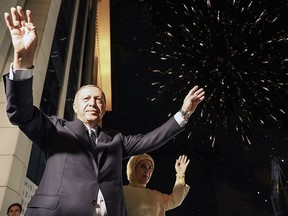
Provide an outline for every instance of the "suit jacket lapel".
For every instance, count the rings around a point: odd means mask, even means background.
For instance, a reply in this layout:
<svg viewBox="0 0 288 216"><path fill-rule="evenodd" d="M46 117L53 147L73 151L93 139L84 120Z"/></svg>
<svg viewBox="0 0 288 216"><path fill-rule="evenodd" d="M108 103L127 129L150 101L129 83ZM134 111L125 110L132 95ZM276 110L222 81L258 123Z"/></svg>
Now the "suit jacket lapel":
<svg viewBox="0 0 288 216"><path fill-rule="evenodd" d="M75 121L70 121L66 122L66 125L77 138L78 139L80 144L84 147L93 160L92 161L94 168L95 171L97 176L98 176L98 166L95 161L93 156L91 152L88 148L88 147L90 140L87 132L87 128L84 126L83 122L78 119L73 120Z"/></svg>
<svg viewBox="0 0 288 216"><path fill-rule="evenodd" d="M104 131L99 125L98 127L97 134L98 138L97 149L97 163L100 170L106 159L107 154L105 153L108 149L108 144L111 140L111 136L107 135L108 132ZM73 120L75 121L70 121L66 123L66 125L76 136L81 144L82 145L87 149L87 148L84 143L90 142L86 127L84 126L83 122L78 119ZM91 152L87 150L90 155L91 153Z"/></svg>
<svg viewBox="0 0 288 216"><path fill-rule="evenodd" d="M81 144L84 145L85 142L90 142L89 139L87 132L87 130L83 123L83 122L78 119L73 120L75 121L70 121L66 123L66 126L71 130L73 134L75 134Z"/></svg>
<svg viewBox="0 0 288 216"><path fill-rule="evenodd" d="M106 153L104 154L108 149L108 145L106 145L110 142L106 140L107 135L105 134L100 126L98 126L98 131L97 129L98 135L97 133L98 138L97 147L98 150L97 155L99 170L103 167L103 165L105 162L107 155Z"/></svg>

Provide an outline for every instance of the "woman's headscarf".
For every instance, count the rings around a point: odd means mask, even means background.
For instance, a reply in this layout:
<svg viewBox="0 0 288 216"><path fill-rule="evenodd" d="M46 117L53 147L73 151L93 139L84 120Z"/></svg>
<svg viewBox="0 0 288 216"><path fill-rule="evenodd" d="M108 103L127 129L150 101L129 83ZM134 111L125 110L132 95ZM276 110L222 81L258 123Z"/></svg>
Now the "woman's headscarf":
<svg viewBox="0 0 288 216"><path fill-rule="evenodd" d="M136 176L136 167L139 163L139 162L143 160L147 160L151 161L153 167L154 169L154 161L152 157L150 155L146 154L144 154L140 155L132 156L129 160L127 164L127 168L126 171L127 177L130 182L130 184L137 186L143 186L145 187L146 185L139 184L137 181ZM151 174L152 176L152 173Z"/></svg>

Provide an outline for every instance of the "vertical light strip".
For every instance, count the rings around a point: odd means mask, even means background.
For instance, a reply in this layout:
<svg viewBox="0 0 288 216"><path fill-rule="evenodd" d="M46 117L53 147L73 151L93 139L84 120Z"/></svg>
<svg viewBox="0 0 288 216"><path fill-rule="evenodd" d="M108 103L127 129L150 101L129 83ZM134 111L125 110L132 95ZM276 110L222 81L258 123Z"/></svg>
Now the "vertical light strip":
<svg viewBox="0 0 288 216"><path fill-rule="evenodd" d="M97 5L96 32L96 41L94 59L94 75L97 74L97 78L94 78L94 80L97 79L97 85L105 92L106 100L106 111L112 111L112 105L111 70L111 53L110 30L110 0L99 0ZM95 69L97 72L95 74Z"/></svg>

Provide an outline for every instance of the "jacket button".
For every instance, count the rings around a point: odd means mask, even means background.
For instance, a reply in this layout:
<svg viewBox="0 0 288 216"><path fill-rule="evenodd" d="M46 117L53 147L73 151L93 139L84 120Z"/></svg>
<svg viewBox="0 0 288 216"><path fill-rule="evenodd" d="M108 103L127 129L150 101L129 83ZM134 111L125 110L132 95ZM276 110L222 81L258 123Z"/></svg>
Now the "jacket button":
<svg viewBox="0 0 288 216"><path fill-rule="evenodd" d="M96 200L92 200L94 201L91 201L91 203L94 207L96 204Z"/></svg>

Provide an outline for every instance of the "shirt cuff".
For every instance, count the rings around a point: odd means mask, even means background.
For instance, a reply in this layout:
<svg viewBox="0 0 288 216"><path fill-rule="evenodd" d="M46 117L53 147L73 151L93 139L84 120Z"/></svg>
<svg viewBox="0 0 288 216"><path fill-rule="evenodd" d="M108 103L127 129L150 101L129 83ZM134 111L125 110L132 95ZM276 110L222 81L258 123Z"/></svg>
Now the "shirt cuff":
<svg viewBox="0 0 288 216"><path fill-rule="evenodd" d="M21 80L30 79L33 75L33 73L34 67L30 69L18 69L14 71L13 67L13 63L11 63L10 66L9 75L9 79L12 80L17 81Z"/></svg>
<svg viewBox="0 0 288 216"><path fill-rule="evenodd" d="M187 123L188 121L183 118L181 113L179 112L177 112L174 116L174 117L176 121L180 126L180 127L184 127Z"/></svg>

